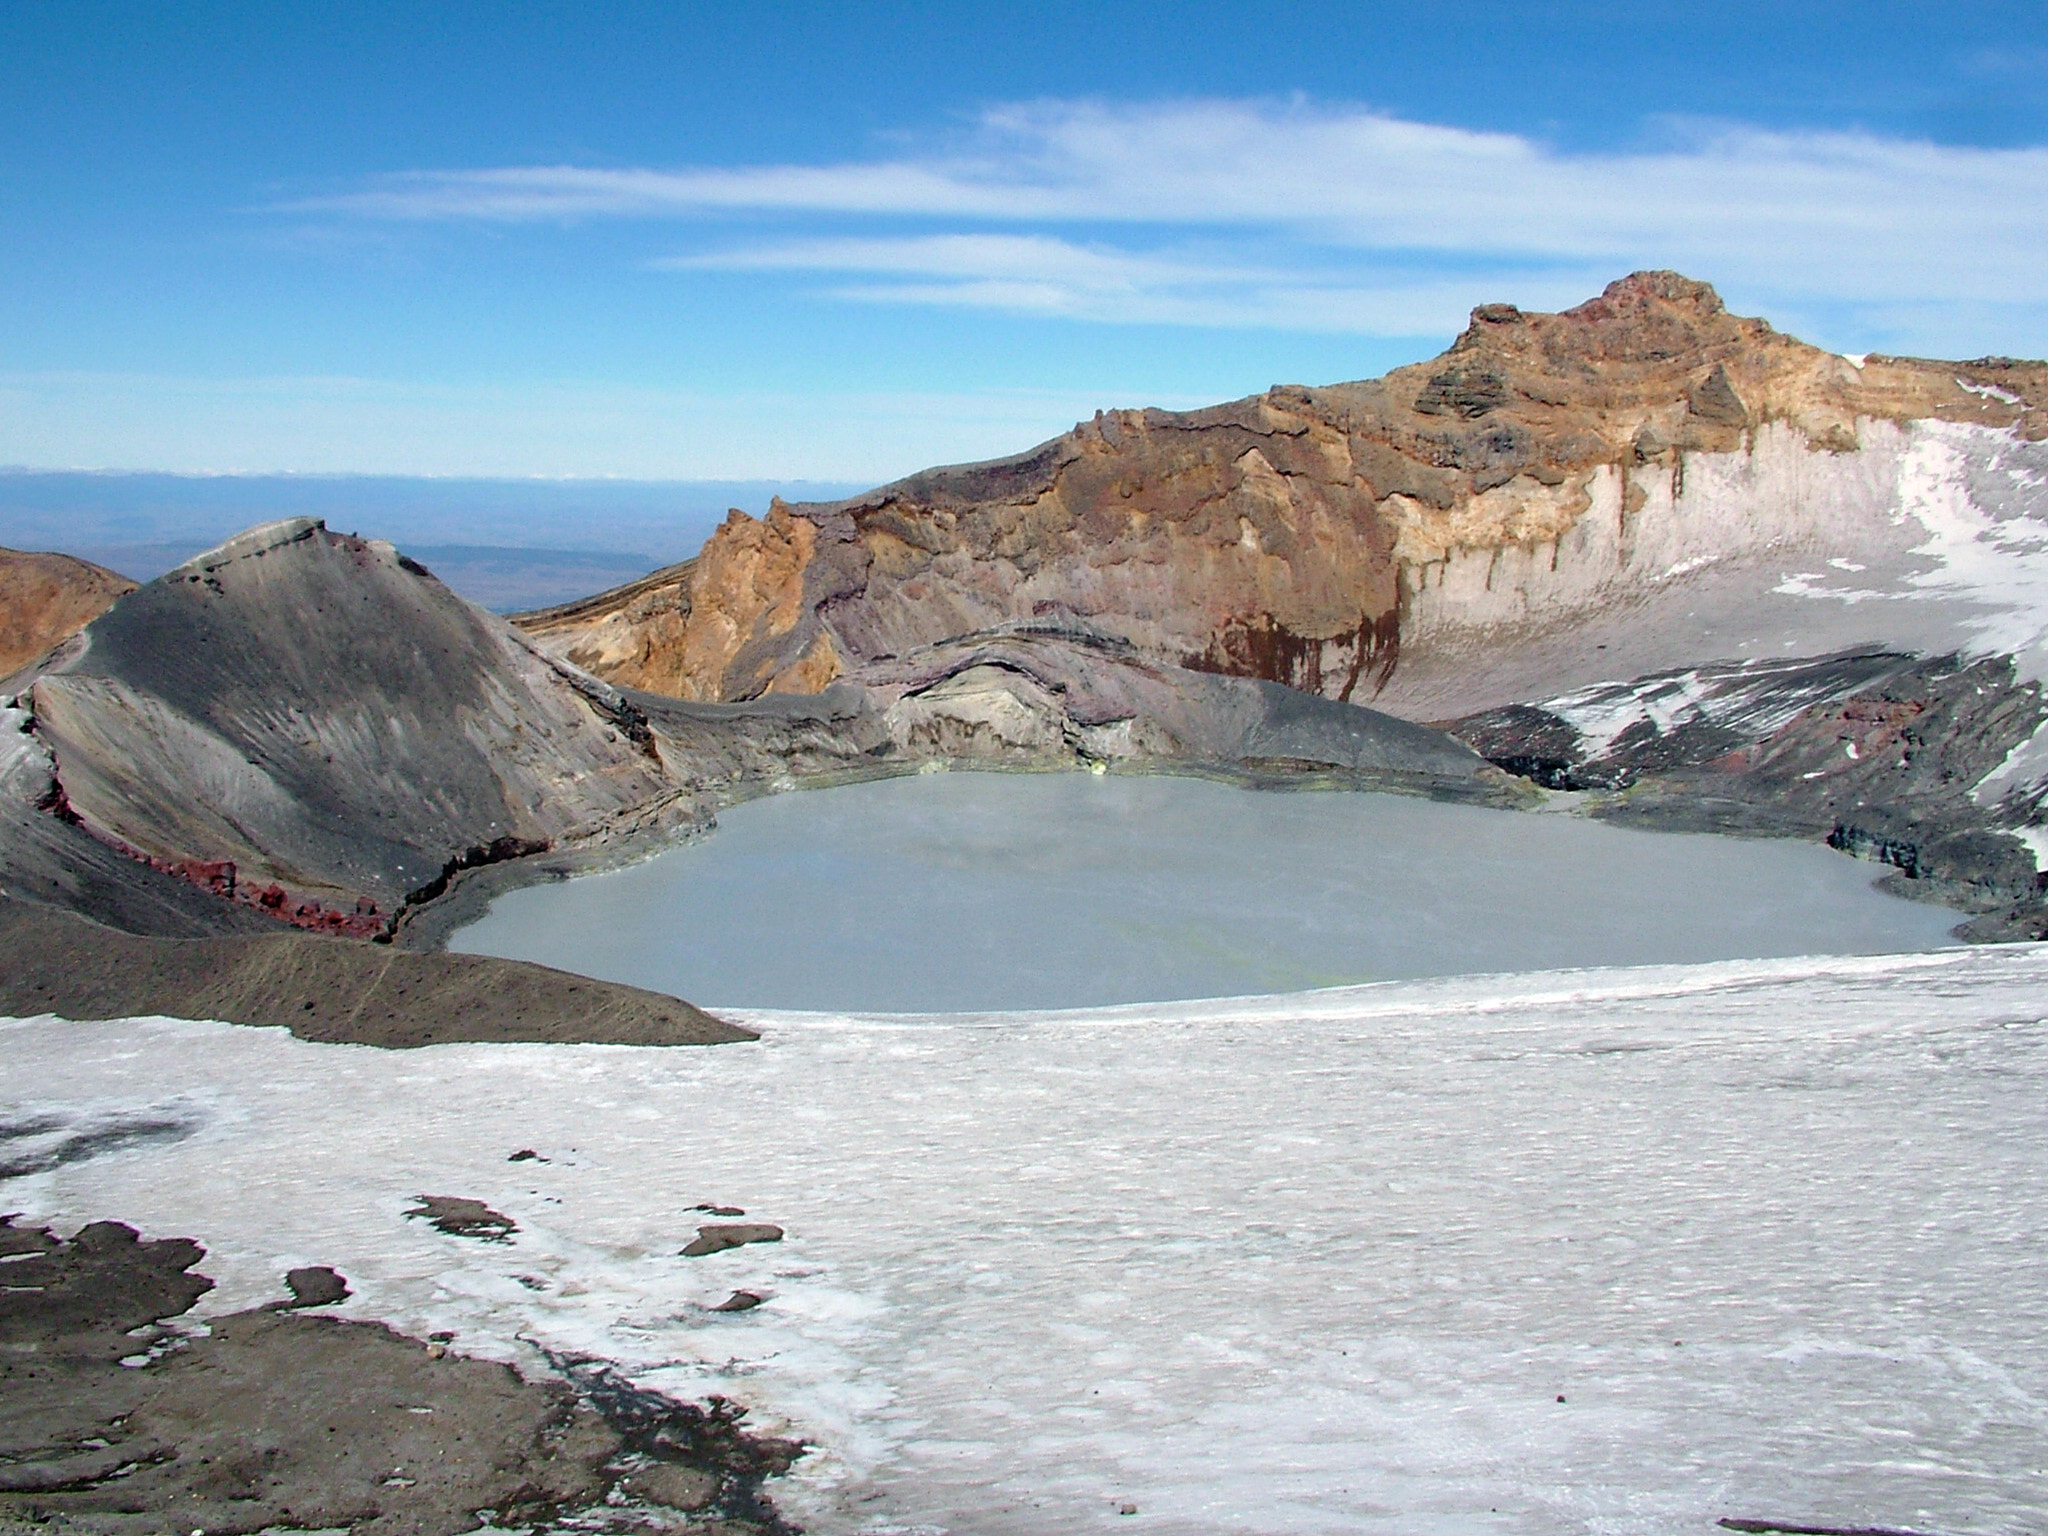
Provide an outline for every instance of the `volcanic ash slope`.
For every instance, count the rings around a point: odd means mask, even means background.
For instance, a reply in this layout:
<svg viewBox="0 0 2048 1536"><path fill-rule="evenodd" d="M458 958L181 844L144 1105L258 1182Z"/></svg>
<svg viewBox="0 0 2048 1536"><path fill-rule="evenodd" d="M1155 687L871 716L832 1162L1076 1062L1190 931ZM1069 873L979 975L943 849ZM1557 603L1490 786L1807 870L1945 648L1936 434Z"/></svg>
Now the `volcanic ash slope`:
<svg viewBox="0 0 2048 1536"><path fill-rule="evenodd" d="M81 632L20 694L16 776L47 775L42 806L97 839L217 894L308 926L369 936L463 865L589 840L686 812L637 719L612 690L541 657L514 630L458 598L388 545L335 534L302 518L258 527L131 593Z"/></svg>

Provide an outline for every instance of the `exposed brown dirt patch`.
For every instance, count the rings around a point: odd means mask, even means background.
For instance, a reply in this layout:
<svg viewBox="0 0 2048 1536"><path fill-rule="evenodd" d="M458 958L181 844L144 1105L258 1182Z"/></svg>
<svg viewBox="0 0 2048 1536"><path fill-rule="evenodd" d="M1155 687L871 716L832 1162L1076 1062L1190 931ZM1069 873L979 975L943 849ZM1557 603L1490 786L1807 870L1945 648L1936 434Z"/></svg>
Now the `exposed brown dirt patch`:
<svg viewBox="0 0 2048 1536"><path fill-rule="evenodd" d="M0 547L0 679L34 663L96 618L121 597L136 588L136 582L95 565L61 554L18 552Z"/></svg>

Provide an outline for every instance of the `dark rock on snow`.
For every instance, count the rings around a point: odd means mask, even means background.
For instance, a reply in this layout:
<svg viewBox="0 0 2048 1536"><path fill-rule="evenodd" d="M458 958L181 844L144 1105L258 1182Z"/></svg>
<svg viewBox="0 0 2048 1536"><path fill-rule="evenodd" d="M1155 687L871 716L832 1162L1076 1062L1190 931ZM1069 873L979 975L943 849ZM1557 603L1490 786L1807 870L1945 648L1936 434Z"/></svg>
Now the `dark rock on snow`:
<svg viewBox="0 0 2048 1536"><path fill-rule="evenodd" d="M291 1300L273 1305L273 1310L301 1310L333 1305L349 1298L352 1293L344 1277L328 1266L307 1266L289 1270L284 1278Z"/></svg>
<svg viewBox="0 0 2048 1536"><path fill-rule="evenodd" d="M437 1230L452 1236L468 1237L490 1242L507 1242L518 1230L517 1223L478 1200L465 1197L422 1195L414 1197L418 1205L404 1214L410 1219L425 1219Z"/></svg>
<svg viewBox="0 0 2048 1536"><path fill-rule="evenodd" d="M780 1226L764 1223L731 1223L699 1226L695 1238L681 1250L681 1257L701 1257L752 1244L780 1242L785 1234Z"/></svg>
<svg viewBox="0 0 2048 1536"><path fill-rule="evenodd" d="M802 1447L749 1434L731 1404L687 1405L570 1367L556 1381L528 1382L508 1368L425 1347L378 1324L300 1315L289 1309L341 1299L314 1288L336 1280L331 1269L293 1271L295 1303L212 1319L208 1337L188 1337L159 1325L182 1314L212 1283L190 1271L203 1251L187 1239L144 1241L129 1227L97 1222L68 1240L0 1218L0 1254L11 1259L0 1301L0 1521L132 1536L201 1529L217 1533L348 1528L363 1536L455 1536L478 1526L532 1527L621 1500L705 1513L734 1533L785 1533L760 1484L792 1463Z"/></svg>

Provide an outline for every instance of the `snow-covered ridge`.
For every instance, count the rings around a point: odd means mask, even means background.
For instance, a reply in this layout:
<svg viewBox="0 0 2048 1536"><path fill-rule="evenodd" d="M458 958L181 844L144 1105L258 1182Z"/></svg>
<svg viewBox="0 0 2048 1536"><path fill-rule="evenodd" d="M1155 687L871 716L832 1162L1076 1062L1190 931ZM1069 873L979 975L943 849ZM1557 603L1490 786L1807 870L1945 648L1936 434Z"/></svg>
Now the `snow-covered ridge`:
<svg viewBox="0 0 2048 1536"><path fill-rule="evenodd" d="M1216 1003L958 1020L749 1015L762 1044L700 1052L591 1047L449 1047L404 1054L307 1045L276 1032L161 1021L0 1024L0 1105L7 1119L159 1127L148 1137L9 1180L6 1202L40 1221L113 1217L207 1241L214 1313L269 1300L289 1264L335 1263L358 1289L346 1310L537 1369L536 1344L601 1353L672 1391L734 1395L817 1446L779 1499L814 1530L1636 1533L1708 1528L1721 1516L2007 1533L2033 1530L2048 1494L2048 1285L2038 1263L2048 1191L2048 949L2026 946L1929 956L1803 960L1449 980ZM519 1223L510 1244L466 1244L403 1218L416 1193L478 1197ZM785 1241L693 1260L677 1257L707 1202L786 1227ZM740 1286L769 1298L741 1315L704 1311Z"/></svg>

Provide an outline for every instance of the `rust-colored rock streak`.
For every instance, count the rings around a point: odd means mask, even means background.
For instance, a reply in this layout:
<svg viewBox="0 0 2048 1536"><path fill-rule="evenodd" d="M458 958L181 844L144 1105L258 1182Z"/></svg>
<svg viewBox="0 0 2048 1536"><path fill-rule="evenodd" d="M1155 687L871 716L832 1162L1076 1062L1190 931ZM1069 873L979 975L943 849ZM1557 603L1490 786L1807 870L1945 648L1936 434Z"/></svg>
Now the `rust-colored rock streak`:
<svg viewBox="0 0 2048 1536"><path fill-rule="evenodd" d="M0 678L5 678L40 659L89 624L122 596L136 589L133 581L95 565L62 554L26 553L0 548Z"/></svg>
<svg viewBox="0 0 2048 1536"><path fill-rule="evenodd" d="M1200 412L1111 411L1018 458L926 472L843 503L773 507L764 521L734 512L696 559L611 593L519 620L543 647L609 680L693 700L731 700L821 688L838 676L956 637L1029 620L1119 637L1156 661L1280 682L1337 699L1377 699L1419 644L1456 651L1460 608L1501 632L1503 603L1462 597L1475 558L1485 587L1496 560L1514 557L1520 611L1540 605L1564 541L1590 512L1626 520L1656 494L1675 500L1689 455L1751 453L1764 432L1783 429L1809 454L1855 450L1863 423L1938 418L2048 435L2048 366L1992 358L1962 365L1870 356L1859 365L1727 312L1712 288L1668 272L1637 273L1561 315L1482 305L1448 353L1375 380L1320 388L1286 387ZM1598 611L1601 575L1580 570L1559 581L1558 610Z"/></svg>

